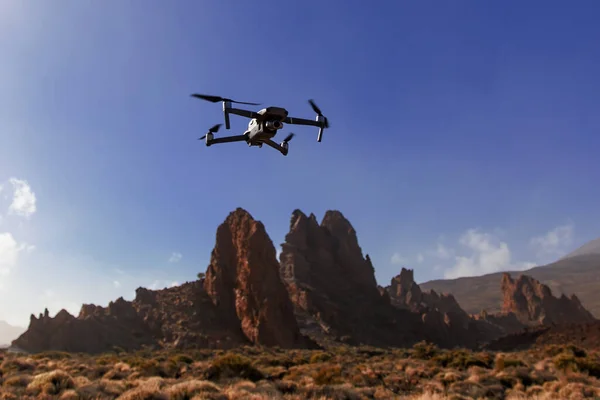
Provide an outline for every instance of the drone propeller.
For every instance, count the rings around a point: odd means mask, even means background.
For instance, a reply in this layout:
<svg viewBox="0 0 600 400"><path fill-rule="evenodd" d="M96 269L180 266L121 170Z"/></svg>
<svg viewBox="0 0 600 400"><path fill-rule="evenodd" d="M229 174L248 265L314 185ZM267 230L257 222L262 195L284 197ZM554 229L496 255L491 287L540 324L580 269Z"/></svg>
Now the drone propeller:
<svg viewBox="0 0 600 400"><path fill-rule="evenodd" d="M210 133L214 133L218 132L219 129L222 124L217 124L215 125L209 129L209 131L205 135L198 139L199 140L203 140L209 132Z"/></svg>
<svg viewBox="0 0 600 400"><path fill-rule="evenodd" d="M283 141L283 143L287 143L293 138L295 134L294 133L290 133Z"/></svg>
<svg viewBox="0 0 600 400"><path fill-rule="evenodd" d="M324 117L320 109L319 108L312 99L308 100L308 101L312 108L318 116L323 117L324 119L324 126L325 128L329 128L328 118Z"/></svg>
<svg viewBox="0 0 600 400"><path fill-rule="evenodd" d="M190 96L201 99L215 103L222 101L226 101L234 103L252 105L260 105L260 103L243 102L237 101L230 99L217 96L198 94L193 94Z"/></svg>

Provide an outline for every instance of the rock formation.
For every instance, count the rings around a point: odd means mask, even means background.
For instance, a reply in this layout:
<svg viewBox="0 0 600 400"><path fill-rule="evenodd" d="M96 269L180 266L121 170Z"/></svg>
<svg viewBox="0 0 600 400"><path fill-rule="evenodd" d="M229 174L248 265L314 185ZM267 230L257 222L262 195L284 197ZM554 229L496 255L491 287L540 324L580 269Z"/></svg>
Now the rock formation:
<svg viewBox="0 0 600 400"><path fill-rule="evenodd" d="M514 281L508 273L504 273L502 277L501 288L503 295L502 314L514 313L519 321L526 325L550 325L560 323L582 323L596 321L591 313L583 307L577 296L573 295L569 298L563 294L558 298L553 296L550 288L531 277L526 275L521 275Z"/></svg>
<svg viewBox="0 0 600 400"><path fill-rule="evenodd" d="M93 305L83 305L77 318L62 309L55 317L50 317L47 310L37 318L32 314L28 330L13 342L13 346L31 352L50 350L97 353L118 348L129 350L139 349L143 346L157 347L190 347L227 348L250 343L241 333L231 330L221 319L199 280L176 287L154 291L142 288L137 288L135 299L130 302L120 298L105 307Z"/></svg>
<svg viewBox="0 0 600 400"><path fill-rule="evenodd" d="M431 309L438 309L441 313L452 315L456 318L468 322L469 316L460 306L452 294L438 294L433 290L426 292L422 292L419 286L414 280L414 271L409 269L402 268L401 273L392 279L390 286L386 288L392 303L397 307L410 309L416 312L422 312Z"/></svg>
<svg viewBox="0 0 600 400"><path fill-rule="evenodd" d="M286 236L280 257L281 274L290 294L302 331L323 343L330 339L347 343L392 346L410 345L417 341L430 338L419 315L406 310L399 310L392 306L388 296L382 296L378 288L369 256L364 256L358 242L355 230L339 211L327 211L320 225L314 215L307 216L299 210L295 210L292 215L289 232Z"/></svg>
<svg viewBox="0 0 600 400"><path fill-rule="evenodd" d="M274 247L261 222L256 220L245 210L238 208L217 228L216 241L206 273L198 275L199 279L179 286L155 291L138 287L133 302L120 298L104 307L85 303L76 317L63 310L51 318L47 310L38 317L31 316L29 328L12 343L14 347L31 352L50 350L97 353L117 348L132 350L147 346L154 348L227 348L252 344L290 348L310 348L320 344L341 343L380 346L410 346L424 339L444 347L464 346L473 347L508 334L517 339L525 327L570 323L596 323L576 296L555 298L548 287L524 274L515 280L505 273L501 282L504 301L501 313L468 315L452 295L424 291L415 283L413 271L405 268L385 288L377 285L372 264L368 255L363 256L354 228L339 211L327 211L320 225L313 214L307 216L299 210L294 210L278 264Z"/></svg>
<svg viewBox="0 0 600 400"><path fill-rule="evenodd" d="M205 288L220 314L232 327L239 328L252 343L289 348L307 346L309 342L300 333L294 314L293 306L279 275L279 265L276 259L276 251L261 222L255 221L247 211L239 208L228 216L225 222L218 227L216 244L211 257L211 262L206 273Z"/></svg>
<svg viewBox="0 0 600 400"><path fill-rule="evenodd" d="M138 288L132 302L120 298L106 306L83 305L77 318L64 310L51 318L47 310L37 318L32 314L28 330L11 344L16 347L31 352L54 350L97 353L118 347L128 351L145 346L168 348L228 348L245 344L287 347L315 347L314 343L300 334L293 312L293 307L280 277L274 248L261 223L255 220L244 210L238 209L227 217L226 221L218 228L215 246L205 278L175 287L156 291Z"/></svg>
<svg viewBox="0 0 600 400"><path fill-rule="evenodd" d="M505 332L501 327L473 318L462 309L454 297L450 294L439 294L432 290L428 292L423 292L414 280L414 270L402 268L400 274L391 279L390 285L384 289L389 296L392 304L396 307L403 309L407 309L420 314L425 325L430 329L438 333L438 339L444 343L472 347L476 345L501 336Z"/></svg>

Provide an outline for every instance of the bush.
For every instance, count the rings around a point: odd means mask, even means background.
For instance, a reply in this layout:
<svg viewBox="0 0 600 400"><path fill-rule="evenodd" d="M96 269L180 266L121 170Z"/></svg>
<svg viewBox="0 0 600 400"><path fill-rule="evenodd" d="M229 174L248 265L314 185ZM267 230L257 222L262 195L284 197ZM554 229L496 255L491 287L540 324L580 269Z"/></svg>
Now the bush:
<svg viewBox="0 0 600 400"><path fill-rule="evenodd" d="M439 350L435 344L426 342L427 341L422 341L415 344L412 349L411 356L418 359L427 360L431 359L439 354Z"/></svg>
<svg viewBox="0 0 600 400"><path fill-rule="evenodd" d="M313 375L313 379L316 385L329 385L333 384L342 383L342 377L341 373L342 369L340 365L324 365L319 368Z"/></svg>
<svg viewBox="0 0 600 400"><path fill-rule="evenodd" d="M65 359L69 359L73 357L70 353L59 351L45 351L47 352L43 352L36 354L33 355L32 358L37 359L41 359L46 358L56 360Z"/></svg>
<svg viewBox="0 0 600 400"><path fill-rule="evenodd" d="M499 371L503 371L505 368L509 368L513 367L513 368L526 366L525 365L521 360L515 359L507 358L503 356L500 356L496 358L495 363L495 369Z"/></svg>
<svg viewBox="0 0 600 400"><path fill-rule="evenodd" d="M493 364L493 360L490 354L486 353L472 353L467 351L460 350L456 351L447 351L441 352L433 357L432 360L442 367L449 367L464 370L474 366L482 367L487 369L491 368Z"/></svg>
<svg viewBox="0 0 600 400"><path fill-rule="evenodd" d="M330 360L331 360L332 356L331 354L323 352L315 352L310 358L310 363L317 363L326 362Z"/></svg>
<svg viewBox="0 0 600 400"><path fill-rule="evenodd" d="M189 356L184 354L178 354L171 357L170 360L171 361L175 363L182 363L189 364L193 363L194 359Z"/></svg>
<svg viewBox="0 0 600 400"><path fill-rule="evenodd" d="M249 359L238 354L232 353L226 353L225 355L215 358L208 369L205 374L206 379L212 380L216 380L224 378L232 378L237 377L249 380L254 382L263 379L264 375L254 367Z"/></svg>

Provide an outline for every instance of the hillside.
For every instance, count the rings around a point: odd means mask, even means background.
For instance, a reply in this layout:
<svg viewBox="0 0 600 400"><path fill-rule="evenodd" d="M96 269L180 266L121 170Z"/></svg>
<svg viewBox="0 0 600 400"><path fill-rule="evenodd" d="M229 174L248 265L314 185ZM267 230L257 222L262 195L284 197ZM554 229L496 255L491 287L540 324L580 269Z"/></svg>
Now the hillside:
<svg viewBox="0 0 600 400"><path fill-rule="evenodd" d="M578 248L572 252L561 258L564 259L570 258L582 255L590 255L594 254L596 255L600 255L600 238L598 238L589 242Z"/></svg>
<svg viewBox="0 0 600 400"><path fill-rule="evenodd" d="M549 286L554 295L564 294L568 296L575 293L583 304L596 318L600 318L600 265L600 254L586 254L568 257L547 265L533 268L526 271L508 271L514 278L522 273L530 276ZM456 299L462 308L469 313L479 313L483 308L489 312L499 312L502 302L502 294L498 287L498 283L501 279L503 272L475 277L468 277L449 280L436 280L418 284L424 290L434 290L439 293L451 293Z"/></svg>
<svg viewBox="0 0 600 400"><path fill-rule="evenodd" d="M25 331L25 328L17 327L13 326L9 324L4 321L0 321L0 347L6 347L15 339Z"/></svg>

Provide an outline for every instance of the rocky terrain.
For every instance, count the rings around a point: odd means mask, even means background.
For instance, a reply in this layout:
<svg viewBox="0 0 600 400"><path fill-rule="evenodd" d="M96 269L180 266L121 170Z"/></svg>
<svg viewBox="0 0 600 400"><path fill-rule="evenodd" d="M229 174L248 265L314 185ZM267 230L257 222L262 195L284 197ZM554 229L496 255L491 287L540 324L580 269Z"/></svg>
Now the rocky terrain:
<svg viewBox="0 0 600 400"><path fill-rule="evenodd" d="M505 273L502 279L501 287L504 298L502 309L503 314L513 313L522 324L529 325L548 325L566 323L580 323L591 322L595 320L591 313L583 307L577 296L573 294L568 298L564 293L558 298L553 295L549 287L526 275L521 275L514 281L509 274Z"/></svg>
<svg viewBox="0 0 600 400"><path fill-rule="evenodd" d="M263 225L241 208L230 214L222 225L217 229L216 242L205 279L186 283L180 286L156 291L138 288L134 300L129 302L120 298L105 307L84 304L77 318L63 310L52 318L46 312L38 317L31 315L29 329L12 343L15 347L28 351L57 350L95 353L117 348L132 350L147 346L158 348L205 348L228 348L245 344L256 344L283 347L315 347L314 343L300 333L286 289L279 277L279 265L276 260L274 247L267 235Z"/></svg>
<svg viewBox="0 0 600 400"><path fill-rule="evenodd" d="M577 252L548 265L533 268L526 271L509 271L510 275L515 277L521 274L528 275L546 285L557 295L564 294L568 296L574 293L596 318L600 318L600 270L600 254L593 252ZM503 296L501 292L497 290L498 282L502 279L503 273L495 273L476 277L467 277L449 280L436 280L418 284L424 290L433 290L437 292L452 293L463 309L470 314L475 314L483 310L492 313L501 311ZM596 249L593 246L587 249Z"/></svg>
<svg viewBox="0 0 600 400"><path fill-rule="evenodd" d="M366 344L380 346L409 346L424 338L432 338L417 314L397 309L391 305L389 298L381 296L374 275L374 270L368 255L363 255L353 228L339 211L327 211L320 225L313 214L308 216L296 209L291 217L290 230L285 239L280 257L281 267L281 276L288 289L298 319L304 331L324 343L329 339L337 340L351 344Z"/></svg>
<svg viewBox="0 0 600 400"><path fill-rule="evenodd" d="M245 345L306 349L347 344L356 346L409 347L424 340L445 348L460 347L475 348L504 336L521 332L524 328L565 322L582 323L595 321L576 296L555 298L548 287L525 275L513 280L508 273L497 281L495 290L504 297L497 313L482 312L472 315L464 310L453 295L432 290L425 291L414 282L413 270L403 269L385 288L377 285L371 260L361 249L354 228L339 211L327 211L320 224L312 213L308 216L299 210L293 212L278 263L273 244L261 222L256 220L245 210L238 208L217 228L215 244L206 273L199 280L163 290L137 289L134 301L118 299L107 306L83 305L77 317L63 310L51 318L46 311L37 317L31 315L29 329L12 343L14 347L31 352L53 350L94 353L142 349L185 349L195 348L228 349Z"/></svg>

